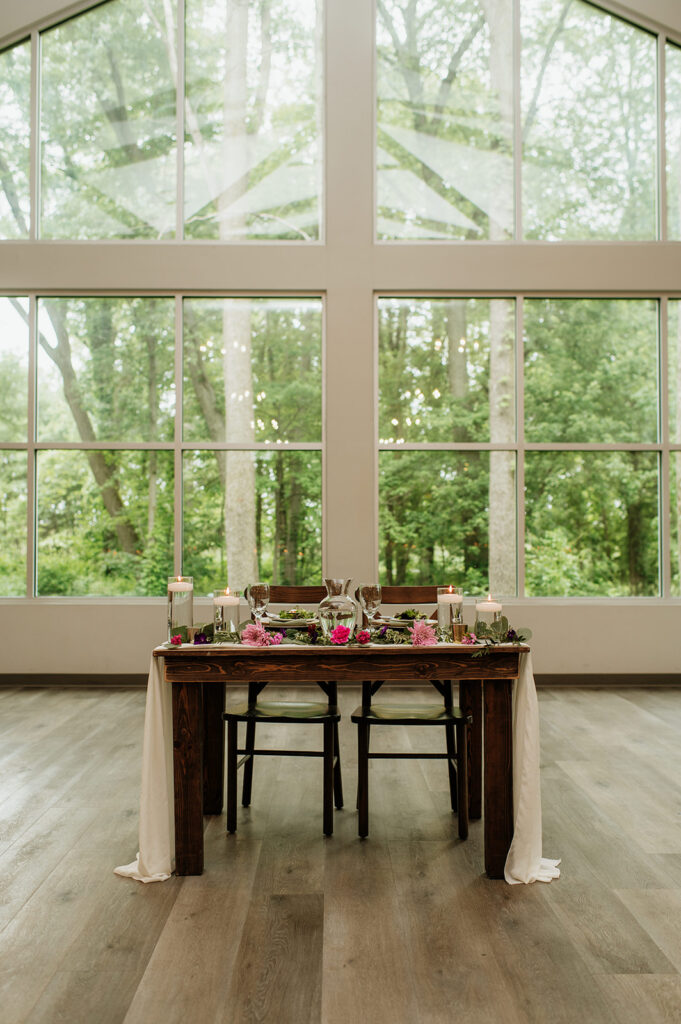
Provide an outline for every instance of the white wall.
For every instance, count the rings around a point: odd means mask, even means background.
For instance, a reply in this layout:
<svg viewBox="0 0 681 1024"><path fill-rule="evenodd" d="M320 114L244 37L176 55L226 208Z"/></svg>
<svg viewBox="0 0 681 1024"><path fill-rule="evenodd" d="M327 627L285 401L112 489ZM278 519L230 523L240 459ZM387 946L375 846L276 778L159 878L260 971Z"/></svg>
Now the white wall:
<svg viewBox="0 0 681 1024"><path fill-rule="evenodd" d="M0 604L0 674L143 674L148 670L152 646L165 640L166 622L166 601L98 601L45 599L23 603L10 601ZM681 604L665 605L656 601L627 601L619 604L590 601L537 600L520 602L508 600L503 607L513 625L531 628L534 669L538 674L681 674ZM211 613L208 604L197 603L195 621L209 620ZM465 619L473 625L472 601L465 604Z"/></svg>

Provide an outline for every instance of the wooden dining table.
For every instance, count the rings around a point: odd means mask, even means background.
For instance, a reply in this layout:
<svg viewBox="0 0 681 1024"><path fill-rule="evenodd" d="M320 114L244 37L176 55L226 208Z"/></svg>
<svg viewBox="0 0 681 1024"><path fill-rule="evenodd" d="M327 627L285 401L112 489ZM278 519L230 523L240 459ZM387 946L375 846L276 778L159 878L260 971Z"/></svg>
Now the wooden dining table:
<svg viewBox="0 0 681 1024"><path fill-rule="evenodd" d="M489 878L503 878L505 861L513 835L513 782L512 703L513 685L518 676L520 655L530 649L519 644L488 647L480 657L480 647L441 644L429 647L375 645L360 647L283 645L258 648L228 644L156 649L153 655L164 659L164 679L172 688L175 849L175 870L178 875L201 875L204 866L203 817L222 813L224 784L224 707L226 686L242 686L258 680L293 687L303 682L336 681L339 686L382 680L395 686L411 686L433 680L450 679L459 683L459 705L472 716L469 749L469 815L473 820L484 815L484 865Z"/></svg>

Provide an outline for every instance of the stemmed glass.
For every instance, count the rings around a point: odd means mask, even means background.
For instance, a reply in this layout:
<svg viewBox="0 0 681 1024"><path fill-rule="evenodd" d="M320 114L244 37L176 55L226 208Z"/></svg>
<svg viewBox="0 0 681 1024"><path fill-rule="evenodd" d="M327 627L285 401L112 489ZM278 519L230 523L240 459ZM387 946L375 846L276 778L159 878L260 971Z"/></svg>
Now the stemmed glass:
<svg viewBox="0 0 681 1024"><path fill-rule="evenodd" d="M269 602L270 592L269 584L260 582L252 584L248 587L247 596L252 616L256 623L260 623L266 611Z"/></svg>
<svg viewBox="0 0 681 1024"><path fill-rule="evenodd" d="M379 620L380 616L379 608L381 603L381 586L378 584L360 584L359 589L359 598L367 620L368 625L374 624Z"/></svg>

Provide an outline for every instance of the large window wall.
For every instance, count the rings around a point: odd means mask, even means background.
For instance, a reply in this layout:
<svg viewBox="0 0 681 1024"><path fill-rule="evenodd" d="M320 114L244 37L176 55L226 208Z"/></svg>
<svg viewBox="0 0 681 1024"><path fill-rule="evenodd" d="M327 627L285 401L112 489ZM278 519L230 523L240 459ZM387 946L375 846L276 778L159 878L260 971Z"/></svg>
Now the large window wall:
<svg viewBox="0 0 681 1024"><path fill-rule="evenodd" d="M255 577L304 584L325 573L412 583L453 578L473 594L486 591L523 597L679 597L680 436L679 431L679 112L681 108L681 32L584 3L405 0L275 0L270 4L212 0L112 0L8 42L0 57L0 260L4 290L0 300L0 514L8 540L0 560L1 596L155 595L173 570L193 574L202 593L227 578L237 587Z"/></svg>

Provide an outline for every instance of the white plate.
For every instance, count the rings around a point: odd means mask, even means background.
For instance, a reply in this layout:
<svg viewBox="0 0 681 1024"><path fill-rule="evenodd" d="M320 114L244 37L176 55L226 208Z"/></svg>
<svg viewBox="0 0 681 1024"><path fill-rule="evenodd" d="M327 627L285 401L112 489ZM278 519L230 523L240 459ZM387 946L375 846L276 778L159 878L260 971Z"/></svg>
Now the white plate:
<svg viewBox="0 0 681 1024"><path fill-rule="evenodd" d="M282 619L276 616L272 616L267 619L263 619L263 624L272 627L290 629L304 629L310 624L318 622L314 617L305 619Z"/></svg>
<svg viewBox="0 0 681 1024"><path fill-rule="evenodd" d="M434 620L428 620L427 618L419 619L407 619L387 617L385 618L381 618L378 624L380 626L387 625L391 628L407 628L413 626L415 621L429 621L433 624L436 624Z"/></svg>

